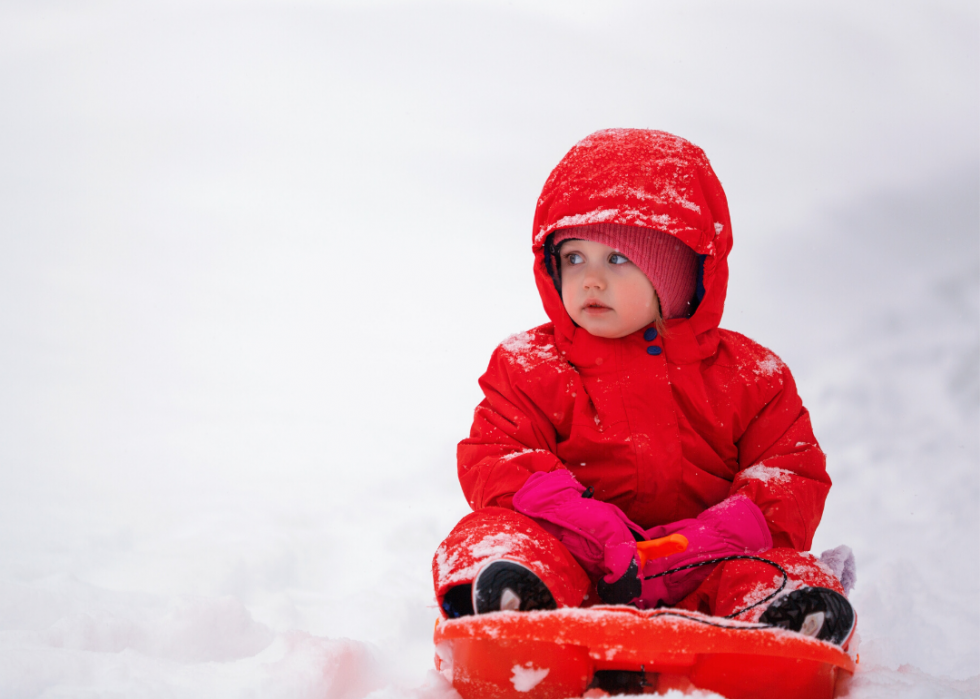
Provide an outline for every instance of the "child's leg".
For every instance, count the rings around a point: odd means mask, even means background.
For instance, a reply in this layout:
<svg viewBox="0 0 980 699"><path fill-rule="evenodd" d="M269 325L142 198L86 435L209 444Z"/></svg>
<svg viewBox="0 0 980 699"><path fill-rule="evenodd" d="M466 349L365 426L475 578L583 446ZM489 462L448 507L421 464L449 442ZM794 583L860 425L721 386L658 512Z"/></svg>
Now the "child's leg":
<svg viewBox="0 0 980 699"><path fill-rule="evenodd" d="M718 616L727 616L767 597L778 589L782 581L782 574L776 567L762 562L746 560L737 560L719 564L708 578L692 593L678 604L679 608L694 610ZM788 582L783 592L789 592L806 586L829 588L841 594L845 593L840 583L830 570L811 554L786 548L779 548L757 555L781 566L787 572ZM742 621L756 621L772 600L735 617Z"/></svg>
<svg viewBox="0 0 980 699"><path fill-rule="evenodd" d="M432 567L436 597L443 615L448 616L443 604L448 592L452 596L459 593L459 586L470 587L478 571L486 564L494 560L505 559L522 564L534 572L547 587L559 607L580 606L590 587L588 576L562 544L532 520L514 511L502 508L490 507L473 512L462 519L438 548L433 560Z"/></svg>

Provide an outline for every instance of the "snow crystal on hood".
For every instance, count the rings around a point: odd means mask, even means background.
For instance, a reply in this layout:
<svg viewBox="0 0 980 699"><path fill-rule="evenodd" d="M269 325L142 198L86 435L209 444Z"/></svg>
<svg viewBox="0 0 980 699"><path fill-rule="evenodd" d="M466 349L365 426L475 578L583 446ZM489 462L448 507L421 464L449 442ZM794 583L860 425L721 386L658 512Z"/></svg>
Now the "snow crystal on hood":
<svg viewBox="0 0 980 699"><path fill-rule="evenodd" d="M596 198L606 198L629 197L644 200L654 199L655 195L651 194L641 187L628 187L625 183L621 183L596 192Z"/></svg>
<svg viewBox="0 0 980 699"><path fill-rule="evenodd" d="M598 209L591 212L566 216L560 219L556 224L556 228L560 228L604 222L609 221L616 217L620 209Z"/></svg>
<svg viewBox="0 0 980 699"><path fill-rule="evenodd" d="M778 467L766 466L762 464L757 464L743 470L739 475L744 478L758 481L765 484L787 484L791 481L792 472Z"/></svg>
<svg viewBox="0 0 980 699"><path fill-rule="evenodd" d="M665 214L656 215L633 208L619 207L613 209L601 208L586 213L564 216L552 225L541 230L536 239L539 244L543 242L542 237L552 231L564 228L594 224L614 221L621 224L642 226L655 229L668 228L673 221L671 217Z"/></svg>
<svg viewBox="0 0 980 699"><path fill-rule="evenodd" d="M594 196L598 198L631 198L640 200L667 201L699 214L701 213L701 207L681 193L670 183L660 182L660 192L653 193L642 187L631 187L624 184L619 184L596 192Z"/></svg>
<svg viewBox="0 0 980 699"><path fill-rule="evenodd" d="M677 205L699 214L701 213L701 207L684 196L675 189L672 185L663 182L662 186L664 192L667 196L668 200Z"/></svg>

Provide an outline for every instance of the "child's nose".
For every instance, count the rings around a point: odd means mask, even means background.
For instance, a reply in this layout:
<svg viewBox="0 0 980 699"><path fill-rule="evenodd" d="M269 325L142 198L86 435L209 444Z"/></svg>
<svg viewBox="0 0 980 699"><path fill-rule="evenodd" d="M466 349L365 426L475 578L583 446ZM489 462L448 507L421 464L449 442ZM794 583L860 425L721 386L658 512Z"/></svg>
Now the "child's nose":
<svg viewBox="0 0 980 699"><path fill-rule="evenodd" d="M583 280L584 286L587 288L603 288L605 285L605 278L599 269L591 268L586 270L586 274Z"/></svg>

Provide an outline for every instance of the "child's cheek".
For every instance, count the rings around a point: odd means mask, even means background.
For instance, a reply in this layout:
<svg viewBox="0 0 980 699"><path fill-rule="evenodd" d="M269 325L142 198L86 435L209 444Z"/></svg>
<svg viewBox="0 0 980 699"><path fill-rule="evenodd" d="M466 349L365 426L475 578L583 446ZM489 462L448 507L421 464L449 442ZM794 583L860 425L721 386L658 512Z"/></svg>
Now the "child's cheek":
<svg viewBox="0 0 980 699"><path fill-rule="evenodd" d="M572 294L566 294L562 291L562 300L566 311L573 320L577 321L575 314L573 299L571 298Z"/></svg>

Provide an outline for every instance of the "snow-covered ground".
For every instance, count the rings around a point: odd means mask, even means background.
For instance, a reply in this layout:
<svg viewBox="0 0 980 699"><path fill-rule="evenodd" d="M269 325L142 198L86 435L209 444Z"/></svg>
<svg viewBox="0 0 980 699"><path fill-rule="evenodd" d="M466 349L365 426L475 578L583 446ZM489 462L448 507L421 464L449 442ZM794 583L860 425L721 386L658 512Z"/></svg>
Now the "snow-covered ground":
<svg viewBox="0 0 980 699"><path fill-rule="evenodd" d="M544 320L530 274L530 223L534 202L548 171L575 141L599 127L636 126L670 130L704 146L728 191L736 236L726 325L771 346L794 369L835 480L815 549L849 543L857 555L861 666L848 691L856 699L976 696L980 691L980 196L978 13L973 2L384 2L252 1L39 3L13 0L0 5L0 691L0 697L280 697L294 699L451 699L455 693L432 671L430 554L467 507L455 481L454 445L467 431L481 373L496 342Z"/></svg>

